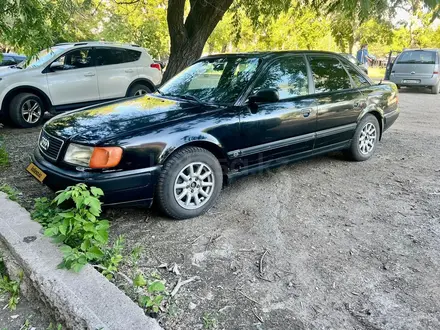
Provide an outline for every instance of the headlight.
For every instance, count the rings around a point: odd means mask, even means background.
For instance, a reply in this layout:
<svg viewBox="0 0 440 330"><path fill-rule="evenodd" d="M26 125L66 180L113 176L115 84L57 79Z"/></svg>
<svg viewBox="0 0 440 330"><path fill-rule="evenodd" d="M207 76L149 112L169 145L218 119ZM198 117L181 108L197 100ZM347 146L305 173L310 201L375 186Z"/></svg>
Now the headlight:
<svg viewBox="0 0 440 330"><path fill-rule="evenodd" d="M89 167L90 160L93 153L94 148L86 146L75 144L73 144L73 143L69 145L65 155L64 160L66 162L74 165L78 165L86 167Z"/></svg>
<svg viewBox="0 0 440 330"><path fill-rule="evenodd" d="M114 167L118 165L122 157L122 148L118 147L90 147L72 143L68 148L65 155L64 160L67 163L80 166L92 168L107 168Z"/></svg>

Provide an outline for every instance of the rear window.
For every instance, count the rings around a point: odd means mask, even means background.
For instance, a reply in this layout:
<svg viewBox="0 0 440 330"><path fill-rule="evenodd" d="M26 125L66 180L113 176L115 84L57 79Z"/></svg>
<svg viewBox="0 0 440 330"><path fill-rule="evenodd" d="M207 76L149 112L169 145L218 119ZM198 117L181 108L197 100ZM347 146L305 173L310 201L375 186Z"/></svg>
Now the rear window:
<svg viewBox="0 0 440 330"><path fill-rule="evenodd" d="M400 64L435 64L436 60L436 52L432 51L406 51L408 52L403 52L399 57L397 63Z"/></svg>

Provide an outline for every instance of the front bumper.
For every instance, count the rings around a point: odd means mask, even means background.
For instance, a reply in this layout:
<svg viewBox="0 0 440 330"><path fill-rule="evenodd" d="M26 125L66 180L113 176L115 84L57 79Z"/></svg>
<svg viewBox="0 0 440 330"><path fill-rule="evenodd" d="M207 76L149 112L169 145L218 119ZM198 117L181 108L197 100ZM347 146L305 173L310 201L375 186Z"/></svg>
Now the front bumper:
<svg viewBox="0 0 440 330"><path fill-rule="evenodd" d="M69 186L79 183L83 183L100 188L104 191L104 196L103 201L105 205L141 205L149 207L152 203L157 179L161 166L141 169L113 172L98 172L78 171L61 168L46 160L37 149L32 156L32 162L48 176L42 182L54 191L62 190Z"/></svg>

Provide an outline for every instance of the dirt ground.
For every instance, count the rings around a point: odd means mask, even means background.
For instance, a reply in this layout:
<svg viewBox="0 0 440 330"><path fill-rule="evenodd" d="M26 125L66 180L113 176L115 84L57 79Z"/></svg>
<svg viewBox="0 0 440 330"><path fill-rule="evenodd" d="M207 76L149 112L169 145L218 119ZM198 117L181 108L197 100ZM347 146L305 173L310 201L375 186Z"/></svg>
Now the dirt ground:
<svg viewBox="0 0 440 330"><path fill-rule="evenodd" d="M400 96L401 115L392 128L386 132L373 158L365 163L346 162L339 153L301 162L239 180L225 189L215 207L205 216L181 222L165 219L156 210L128 209L110 209L105 214L112 222L112 236L124 234L128 248L140 245L146 248L139 266L147 274L157 270L167 281L172 290L179 276L156 267L161 263L178 264L182 280L195 276L201 279L183 286L161 321L166 329L292 329L423 330L440 328L440 113L439 96L403 89ZM5 128L0 130L13 165L7 170L0 170L0 182L8 182L24 194L20 198L26 203L48 191L25 173L29 153L35 145L39 130L16 130Z"/></svg>

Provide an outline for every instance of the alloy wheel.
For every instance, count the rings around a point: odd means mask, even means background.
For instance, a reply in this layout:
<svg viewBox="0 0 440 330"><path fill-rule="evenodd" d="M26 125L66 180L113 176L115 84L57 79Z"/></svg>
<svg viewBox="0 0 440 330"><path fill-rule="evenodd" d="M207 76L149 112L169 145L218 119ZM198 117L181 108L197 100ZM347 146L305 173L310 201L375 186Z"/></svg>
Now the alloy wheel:
<svg viewBox="0 0 440 330"><path fill-rule="evenodd" d="M359 148L361 153L365 155L369 154L373 149L374 148L377 137L377 131L375 126L371 123L367 123L363 128L360 135L359 140Z"/></svg>
<svg viewBox="0 0 440 330"><path fill-rule="evenodd" d="M148 93L145 89L138 89L134 94L134 96L140 96L144 95Z"/></svg>
<svg viewBox="0 0 440 330"><path fill-rule="evenodd" d="M28 100L22 105L21 110L22 116L25 121L30 124L33 124L37 122L41 118L42 114L42 110L40 105L37 101L33 100Z"/></svg>
<svg viewBox="0 0 440 330"><path fill-rule="evenodd" d="M177 202L182 208L190 210L198 209L199 208L206 204L214 192L215 180L214 174L212 170L207 164L200 162L193 162L183 168L178 174L174 184L174 196Z"/></svg>

